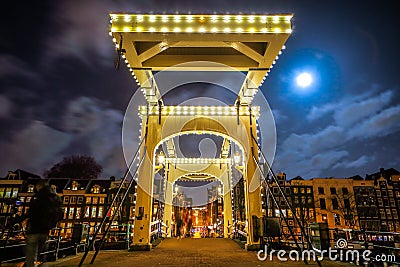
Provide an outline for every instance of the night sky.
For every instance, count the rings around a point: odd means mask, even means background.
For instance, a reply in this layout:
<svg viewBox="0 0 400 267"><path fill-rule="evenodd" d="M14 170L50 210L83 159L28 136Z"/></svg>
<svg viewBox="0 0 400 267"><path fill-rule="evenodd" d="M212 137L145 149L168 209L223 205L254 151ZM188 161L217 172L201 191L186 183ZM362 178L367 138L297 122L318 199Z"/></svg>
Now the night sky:
<svg viewBox="0 0 400 267"><path fill-rule="evenodd" d="M306 179L317 177L347 177L376 172L382 167L400 169L400 117L399 90L400 80L399 33L400 25L395 1L206 1L42 1L14 1L2 6L0 52L0 176L5 176L9 170L21 169L39 174L66 156L77 154L91 155L105 168L102 177L122 176L125 168L121 145L121 129L124 112L137 86L124 65L118 72L113 66L113 44L108 34L109 12L154 13L198 13L245 14L294 13L294 30L285 47L287 47L261 88L274 114L277 132L277 149L273 167L276 172L283 171L291 178L299 175ZM314 80L310 87L302 89L295 84L295 76L304 71L311 72Z"/></svg>

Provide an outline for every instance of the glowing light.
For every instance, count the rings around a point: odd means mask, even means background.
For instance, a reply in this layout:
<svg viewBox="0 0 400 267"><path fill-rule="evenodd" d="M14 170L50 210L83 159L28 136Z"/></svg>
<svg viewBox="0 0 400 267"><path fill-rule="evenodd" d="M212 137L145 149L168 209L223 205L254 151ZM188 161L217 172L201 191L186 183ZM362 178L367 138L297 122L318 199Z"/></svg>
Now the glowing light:
<svg viewBox="0 0 400 267"><path fill-rule="evenodd" d="M179 27L175 27L174 30L174 32L180 32L181 30Z"/></svg>
<svg viewBox="0 0 400 267"><path fill-rule="evenodd" d="M249 18L248 18L250 23L254 23L255 21L255 17L253 16L249 16Z"/></svg>
<svg viewBox="0 0 400 267"><path fill-rule="evenodd" d="M213 27L211 30L211 32L215 33L219 31L218 30L216 27Z"/></svg>
<svg viewBox="0 0 400 267"><path fill-rule="evenodd" d="M200 27L202 28L199 28L199 32L203 33L207 31L206 30L204 27Z"/></svg>
<svg viewBox="0 0 400 267"><path fill-rule="evenodd" d="M117 28L113 27L111 28L111 32L116 32L117 30Z"/></svg>
<svg viewBox="0 0 400 267"><path fill-rule="evenodd" d="M181 16L179 15L175 15L174 18L174 22L180 22L181 20Z"/></svg>
<svg viewBox="0 0 400 267"><path fill-rule="evenodd" d="M255 32L255 28L250 28L249 31L250 33L254 33Z"/></svg>
<svg viewBox="0 0 400 267"><path fill-rule="evenodd" d="M125 32L129 32L130 31L130 27L124 27L123 30Z"/></svg>
<svg viewBox="0 0 400 267"><path fill-rule="evenodd" d="M150 15L149 18L150 23L151 22L155 22L156 20L156 16L154 15Z"/></svg>
<svg viewBox="0 0 400 267"><path fill-rule="evenodd" d="M129 15L125 15L124 18L125 23L126 22L130 22L131 20L131 16Z"/></svg>
<svg viewBox="0 0 400 267"><path fill-rule="evenodd" d="M225 29L224 27L224 32L227 33L231 32L230 31L230 28L226 27Z"/></svg>
<svg viewBox="0 0 400 267"><path fill-rule="evenodd" d="M262 16L261 18L261 22L264 23L268 22L267 21L267 16Z"/></svg>
<svg viewBox="0 0 400 267"><path fill-rule="evenodd" d="M142 15L138 15L137 18L138 23L139 22L143 22L144 18L144 16Z"/></svg>
<svg viewBox="0 0 400 267"><path fill-rule="evenodd" d="M280 33L281 31L281 29L279 28L275 28L274 31L276 33Z"/></svg>
<svg viewBox="0 0 400 267"><path fill-rule="evenodd" d="M193 16L192 15L188 15L187 18L187 22L193 22Z"/></svg>
<svg viewBox="0 0 400 267"><path fill-rule="evenodd" d="M155 28L154 27L150 27L149 30L151 32L155 32Z"/></svg>
<svg viewBox="0 0 400 267"><path fill-rule="evenodd" d="M277 24L278 22L279 24L279 17L275 16L274 18L273 16L273 23Z"/></svg>
<svg viewBox="0 0 400 267"><path fill-rule="evenodd" d="M161 30L161 32L168 32L168 28L166 27L162 27Z"/></svg>
<svg viewBox="0 0 400 267"><path fill-rule="evenodd" d="M186 32L193 32L193 29L191 27L187 27L189 28L186 28Z"/></svg>
<svg viewBox="0 0 400 267"><path fill-rule="evenodd" d="M168 16L164 15L162 17L162 22L168 22Z"/></svg>
<svg viewBox="0 0 400 267"><path fill-rule="evenodd" d="M296 81L297 85L303 88L308 87L312 82L312 78L311 74L307 73L308 72L303 72L296 77Z"/></svg>
<svg viewBox="0 0 400 267"><path fill-rule="evenodd" d="M216 22L217 20L217 16L216 15L212 15L211 20L212 22Z"/></svg>
<svg viewBox="0 0 400 267"><path fill-rule="evenodd" d="M243 17L241 15L237 15L239 16L236 16L236 21L237 23L241 23L243 21Z"/></svg>
<svg viewBox="0 0 400 267"><path fill-rule="evenodd" d="M136 30L138 32L142 32L143 30L143 28L141 27L137 27Z"/></svg>
<svg viewBox="0 0 400 267"><path fill-rule="evenodd" d="M241 33L243 32L243 29L242 28L238 28L237 27L236 32Z"/></svg>
<svg viewBox="0 0 400 267"><path fill-rule="evenodd" d="M229 15L225 15L224 18L224 22L227 23L230 21L230 16Z"/></svg>
<svg viewBox="0 0 400 267"><path fill-rule="evenodd" d="M287 28L286 33L292 33L292 29L288 29Z"/></svg>

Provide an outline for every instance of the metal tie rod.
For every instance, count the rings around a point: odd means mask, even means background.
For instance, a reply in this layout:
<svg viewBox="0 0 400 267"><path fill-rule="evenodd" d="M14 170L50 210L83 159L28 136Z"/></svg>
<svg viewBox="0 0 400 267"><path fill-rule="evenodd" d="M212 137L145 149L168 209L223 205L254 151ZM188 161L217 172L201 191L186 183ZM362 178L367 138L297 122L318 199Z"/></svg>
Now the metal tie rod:
<svg viewBox="0 0 400 267"><path fill-rule="evenodd" d="M140 142L137 150L132 158L132 159L126 171L122 180L121 181L117 191L107 211L106 215L110 212L111 212L113 206L121 190L123 185L127 178L131 168L133 164L139 153L141 147L143 143L146 138L146 135ZM92 238L89 242L88 246L81 260L78 265L78 267L81 267L88 254L90 247L92 247L98 234L100 230L104 224L107 217L108 216L104 216L100 224L97 228Z"/></svg>

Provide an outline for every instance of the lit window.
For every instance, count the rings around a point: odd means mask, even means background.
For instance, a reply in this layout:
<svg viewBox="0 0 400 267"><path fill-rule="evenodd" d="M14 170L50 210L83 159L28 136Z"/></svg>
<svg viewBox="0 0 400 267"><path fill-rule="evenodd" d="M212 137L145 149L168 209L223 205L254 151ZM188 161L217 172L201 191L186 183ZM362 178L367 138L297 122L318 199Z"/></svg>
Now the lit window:
<svg viewBox="0 0 400 267"><path fill-rule="evenodd" d="M80 219L81 211L81 207L77 207L79 208L76 208L76 214L75 218L78 219Z"/></svg>
<svg viewBox="0 0 400 267"><path fill-rule="evenodd" d="M78 186L79 186L78 182L74 181L72 183L72 190L78 190Z"/></svg>
<svg viewBox="0 0 400 267"><path fill-rule="evenodd" d="M28 191L26 192L30 193L33 193L34 191L34 185L29 185L28 187Z"/></svg>
<svg viewBox="0 0 400 267"><path fill-rule="evenodd" d="M99 207L98 212L98 216L99 218L103 216L103 207Z"/></svg>
<svg viewBox="0 0 400 267"><path fill-rule="evenodd" d="M97 207L92 207L92 212L91 216L92 218L96 218L97 212Z"/></svg>
<svg viewBox="0 0 400 267"><path fill-rule="evenodd" d="M338 214L334 213L334 219L335 225L340 225L341 224L340 220L340 216Z"/></svg>
<svg viewBox="0 0 400 267"><path fill-rule="evenodd" d="M94 185L92 191L93 189L93 193L100 193L100 186L98 185Z"/></svg>

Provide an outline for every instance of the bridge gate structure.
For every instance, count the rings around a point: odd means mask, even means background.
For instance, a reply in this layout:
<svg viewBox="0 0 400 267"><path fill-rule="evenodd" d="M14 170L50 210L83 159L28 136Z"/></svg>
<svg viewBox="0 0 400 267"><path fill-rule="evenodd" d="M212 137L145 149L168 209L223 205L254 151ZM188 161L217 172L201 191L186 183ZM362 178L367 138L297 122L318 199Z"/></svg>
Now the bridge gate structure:
<svg viewBox="0 0 400 267"><path fill-rule="evenodd" d="M192 15L154 14L111 14L111 34L117 50L117 63L124 61L132 75L139 85L147 102L145 105L138 107L142 122L141 138L143 142L139 156L141 163L138 170L138 184L135 215L134 233L132 250L149 250L151 246L151 233L154 175L159 165L157 156L163 144L167 145L166 162L185 160L177 157L173 137L185 134L211 134L221 136L225 139L220 158L215 158L214 162L225 160L226 171L235 163L230 144L235 143L239 149L240 164L245 184L245 208L247 223L247 248L258 246L260 241L254 239L252 216L261 217L262 213L260 184L261 176L258 166L257 120L259 115L259 107L252 105L252 101L260 86L275 62L291 32L291 14L265 15ZM155 73L161 71L188 72L199 71L216 72L220 75L231 70L246 72L246 76L238 92L236 101L230 106L165 106ZM166 180L165 197L164 222L171 222L170 216L172 185L179 176L203 172L221 179L224 186L224 212L226 225L232 217L231 199L231 182L227 171L221 173L219 167L220 163L206 162L200 157L189 162L193 166L188 170L180 165L188 163L173 164L173 168L167 166L166 170L169 174Z"/></svg>
<svg viewBox="0 0 400 267"><path fill-rule="evenodd" d="M132 250L149 250L151 246L151 231L152 219L154 175L163 168L165 185L163 191L164 211L163 223L169 228L172 218L172 189L174 182L183 177L186 180L211 177L220 179L223 185L224 211L224 237L228 236L228 226L232 221L232 180L231 169L235 168L239 170L244 180L246 249L260 248L260 240L255 233L258 227L252 218L259 218L264 215L262 208L261 181L267 177L259 157L264 158L264 166L266 160L258 141L257 124L260 114L260 107L252 105L254 97L281 53L292 31L292 14L259 15L177 14L123 14L111 13L110 18L110 34L115 46L115 65L118 69L124 63L139 86L145 99L145 103L137 107L141 118L141 136L138 151L127 160L128 170L124 177L125 180L129 171L137 178L137 191ZM158 84L157 75L161 72L171 72L180 73L183 80L186 72L197 72L220 76L233 71L244 73L242 84L235 85L237 94L235 102L230 105L186 105L168 106L164 104L162 88L163 84ZM219 157L210 159L200 158L191 159L179 157L174 144L174 137L187 134L208 134L220 136L223 140ZM273 172L267 162L267 172ZM133 164L137 159L139 163L136 169Z"/></svg>

